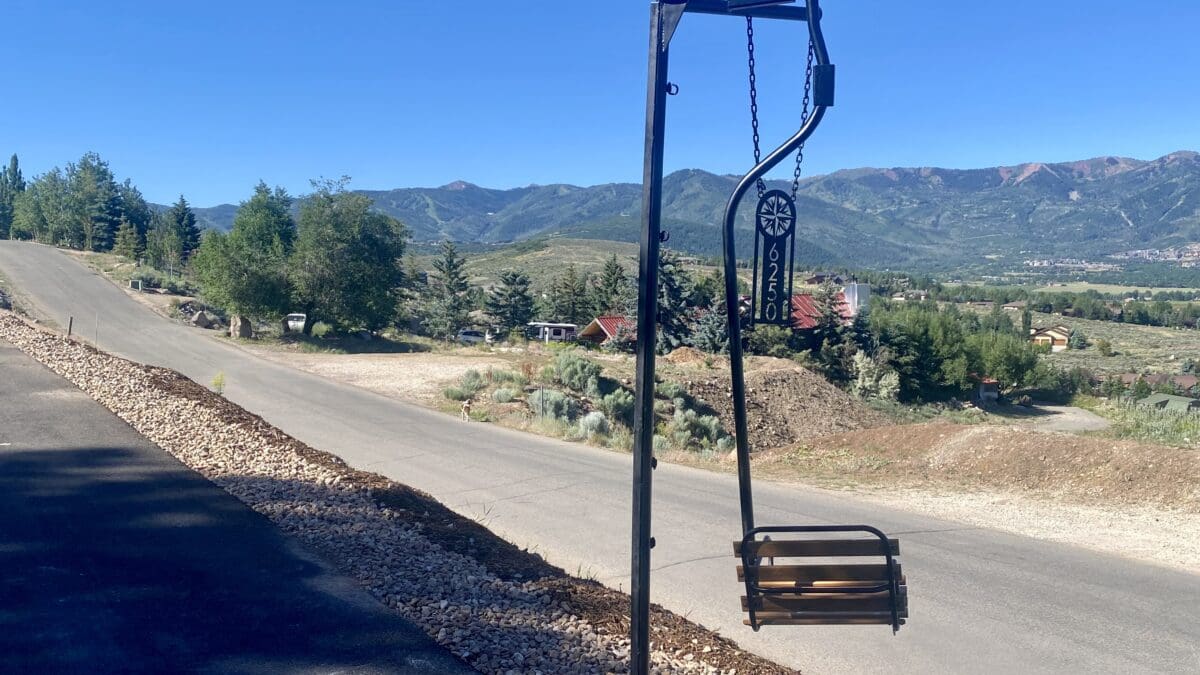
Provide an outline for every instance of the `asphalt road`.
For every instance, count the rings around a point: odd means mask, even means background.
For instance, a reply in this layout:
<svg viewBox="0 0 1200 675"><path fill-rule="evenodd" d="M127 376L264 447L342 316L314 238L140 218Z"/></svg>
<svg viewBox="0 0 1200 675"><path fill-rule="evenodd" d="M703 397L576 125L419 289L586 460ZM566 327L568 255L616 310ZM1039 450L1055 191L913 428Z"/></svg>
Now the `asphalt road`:
<svg viewBox="0 0 1200 675"><path fill-rule="evenodd" d="M730 542L739 529L736 483L732 477L663 464L655 475L653 599L767 657L816 673L1195 672L1200 669L1200 577L1089 551L868 504L845 495L756 482L756 514L760 524L869 523L899 537L909 587L911 620L894 638L885 627L823 627L767 628L757 634L742 626ZM305 442L338 455L351 464L427 491L454 509L477 518L510 541L535 549L555 564L627 590L631 468L628 456L456 419L264 361L198 330L166 321L58 251L31 244L0 241L0 268L42 312L64 326L73 314L82 336L90 338L99 317L99 347L138 361L171 367L204 384L224 371L228 397Z"/></svg>
<svg viewBox="0 0 1200 675"><path fill-rule="evenodd" d="M386 609L349 579L332 572L264 518L142 437L99 403L10 345L0 340L0 574L0 672L54 673L177 672L261 673L473 673L418 629Z"/></svg>

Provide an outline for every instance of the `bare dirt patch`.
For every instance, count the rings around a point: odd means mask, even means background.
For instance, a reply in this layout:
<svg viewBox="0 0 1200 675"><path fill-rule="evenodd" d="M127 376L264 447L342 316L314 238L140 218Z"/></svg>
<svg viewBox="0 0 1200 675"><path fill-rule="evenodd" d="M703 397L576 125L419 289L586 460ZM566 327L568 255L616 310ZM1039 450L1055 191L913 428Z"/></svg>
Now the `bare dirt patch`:
<svg viewBox="0 0 1200 675"><path fill-rule="evenodd" d="M469 370L504 369L511 367L511 362L503 357L484 353L338 354L283 352L258 347L245 347L260 357L329 379L359 387L387 396L415 403L435 406L443 401L441 390L456 381Z"/></svg>
<svg viewBox="0 0 1200 675"><path fill-rule="evenodd" d="M1040 433L1019 427L986 425L967 426L935 422L922 424L894 426L830 435L761 455L757 465L764 474L780 478L803 476L831 481L914 487L948 487L963 490L982 488L1060 498L1082 504L1144 506L1200 513L1200 451L1061 433Z"/></svg>
<svg viewBox="0 0 1200 675"><path fill-rule="evenodd" d="M758 450L788 446L804 440L829 434L887 425L891 420L831 384L821 376L787 360L761 357L748 360L746 377L747 411L751 447ZM695 375L681 374L683 382L692 396L716 413L727 430L734 430L730 377L727 373L713 374L720 371L697 371Z"/></svg>

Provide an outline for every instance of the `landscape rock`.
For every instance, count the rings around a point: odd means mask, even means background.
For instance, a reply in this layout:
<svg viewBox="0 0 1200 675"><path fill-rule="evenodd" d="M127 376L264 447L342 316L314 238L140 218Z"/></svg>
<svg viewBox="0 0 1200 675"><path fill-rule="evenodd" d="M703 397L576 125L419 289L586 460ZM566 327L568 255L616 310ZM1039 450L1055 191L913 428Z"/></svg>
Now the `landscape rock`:
<svg viewBox="0 0 1200 675"><path fill-rule="evenodd" d="M209 317L206 312L202 310L195 313L191 320L192 324L198 327L206 329L211 327L213 325L213 321Z"/></svg>
<svg viewBox="0 0 1200 675"><path fill-rule="evenodd" d="M229 336L233 338L242 338L247 339L252 337L253 331L252 325L250 321L247 317L238 315L230 315Z"/></svg>

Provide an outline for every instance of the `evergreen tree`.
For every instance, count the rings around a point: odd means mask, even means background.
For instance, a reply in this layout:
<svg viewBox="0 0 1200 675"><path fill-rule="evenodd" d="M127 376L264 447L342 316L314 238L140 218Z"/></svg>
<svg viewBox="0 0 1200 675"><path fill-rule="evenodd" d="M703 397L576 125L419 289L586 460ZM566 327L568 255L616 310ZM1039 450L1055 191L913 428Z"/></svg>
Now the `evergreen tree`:
<svg viewBox="0 0 1200 675"><path fill-rule="evenodd" d="M117 190L119 199L121 219L132 224L135 229L140 245L144 245L145 237L152 219L153 213L140 191L134 186L130 180L126 179L122 184L118 185Z"/></svg>
<svg viewBox="0 0 1200 675"><path fill-rule="evenodd" d="M593 313L588 292L588 276L579 274L574 264L568 264L564 272L553 280L550 288L548 312L552 321L582 325L591 321Z"/></svg>
<svg viewBox="0 0 1200 675"><path fill-rule="evenodd" d="M1027 305L1022 312L1021 337L1028 339L1032 329L1032 312Z"/></svg>
<svg viewBox="0 0 1200 675"><path fill-rule="evenodd" d="M505 334L524 326L532 319L534 306L533 298L530 292L530 280L526 274L515 271L505 271L500 274L500 283L490 291L485 301L485 309Z"/></svg>
<svg viewBox="0 0 1200 675"><path fill-rule="evenodd" d="M660 353L665 353L688 344L690 333L691 307L687 304L691 293L690 279L681 264L677 253L668 249L662 248L659 259L658 319L658 334L656 348Z"/></svg>
<svg viewBox="0 0 1200 675"><path fill-rule="evenodd" d="M85 153L76 164L69 164L66 171L69 193L68 203L73 218L77 223L78 230L82 235L81 248L93 251L106 251L112 248L122 215L120 196L115 178L107 163L97 153Z"/></svg>
<svg viewBox="0 0 1200 675"><path fill-rule="evenodd" d="M634 290L625 270L614 253L605 263L601 272L592 286L591 299L592 308L601 315L620 314L627 303Z"/></svg>
<svg viewBox="0 0 1200 675"><path fill-rule="evenodd" d="M432 336L440 338L452 338L468 324L471 301L469 293L470 287L465 271L466 259L459 255L453 242L445 241L440 246L440 256L433 261L434 273L428 280L428 293L424 321L426 329Z"/></svg>
<svg viewBox="0 0 1200 675"><path fill-rule="evenodd" d="M695 330L692 340L693 346L705 352L722 354L727 352L729 347L728 332L728 321L724 302L716 302L712 307L704 312L696 324Z"/></svg>
<svg viewBox="0 0 1200 675"><path fill-rule="evenodd" d="M10 238L16 209L16 201L19 195L25 191L26 185L20 169L17 155L13 153L7 166L0 170L0 239Z"/></svg>
<svg viewBox="0 0 1200 675"><path fill-rule="evenodd" d="M187 261L200 245L201 234L196 222L196 217L183 195L180 195L179 199L165 214L166 218L172 225L181 244L181 250L182 260Z"/></svg>
<svg viewBox="0 0 1200 675"><path fill-rule="evenodd" d="M136 261L141 257L142 247L136 228L129 220L123 219L118 229L115 243L112 251L132 261Z"/></svg>
<svg viewBox="0 0 1200 675"><path fill-rule="evenodd" d="M1088 341L1082 330L1076 328L1071 330L1068 337L1068 348L1079 350L1085 349L1088 345Z"/></svg>

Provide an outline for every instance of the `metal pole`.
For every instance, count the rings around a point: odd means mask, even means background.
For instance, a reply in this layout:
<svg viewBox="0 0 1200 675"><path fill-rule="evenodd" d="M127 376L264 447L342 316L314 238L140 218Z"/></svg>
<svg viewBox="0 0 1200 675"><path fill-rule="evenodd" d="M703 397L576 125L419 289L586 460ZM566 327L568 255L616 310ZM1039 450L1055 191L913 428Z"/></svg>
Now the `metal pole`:
<svg viewBox="0 0 1200 675"><path fill-rule="evenodd" d="M656 463L653 454L656 326L666 97L668 88L668 47L671 35L683 12L684 2L651 2L651 8L646 126L645 131L642 221L639 262L638 334L635 389L638 402L634 416L633 489L631 559L631 636L630 669L634 675L648 675L649 669L650 551L654 544L651 534L652 472Z"/></svg>
<svg viewBox="0 0 1200 675"><path fill-rule="evenodd" d="M69 316L69 320L68 327L67 336L69 339L72 335L73 325L73 316Z"/></svg>

